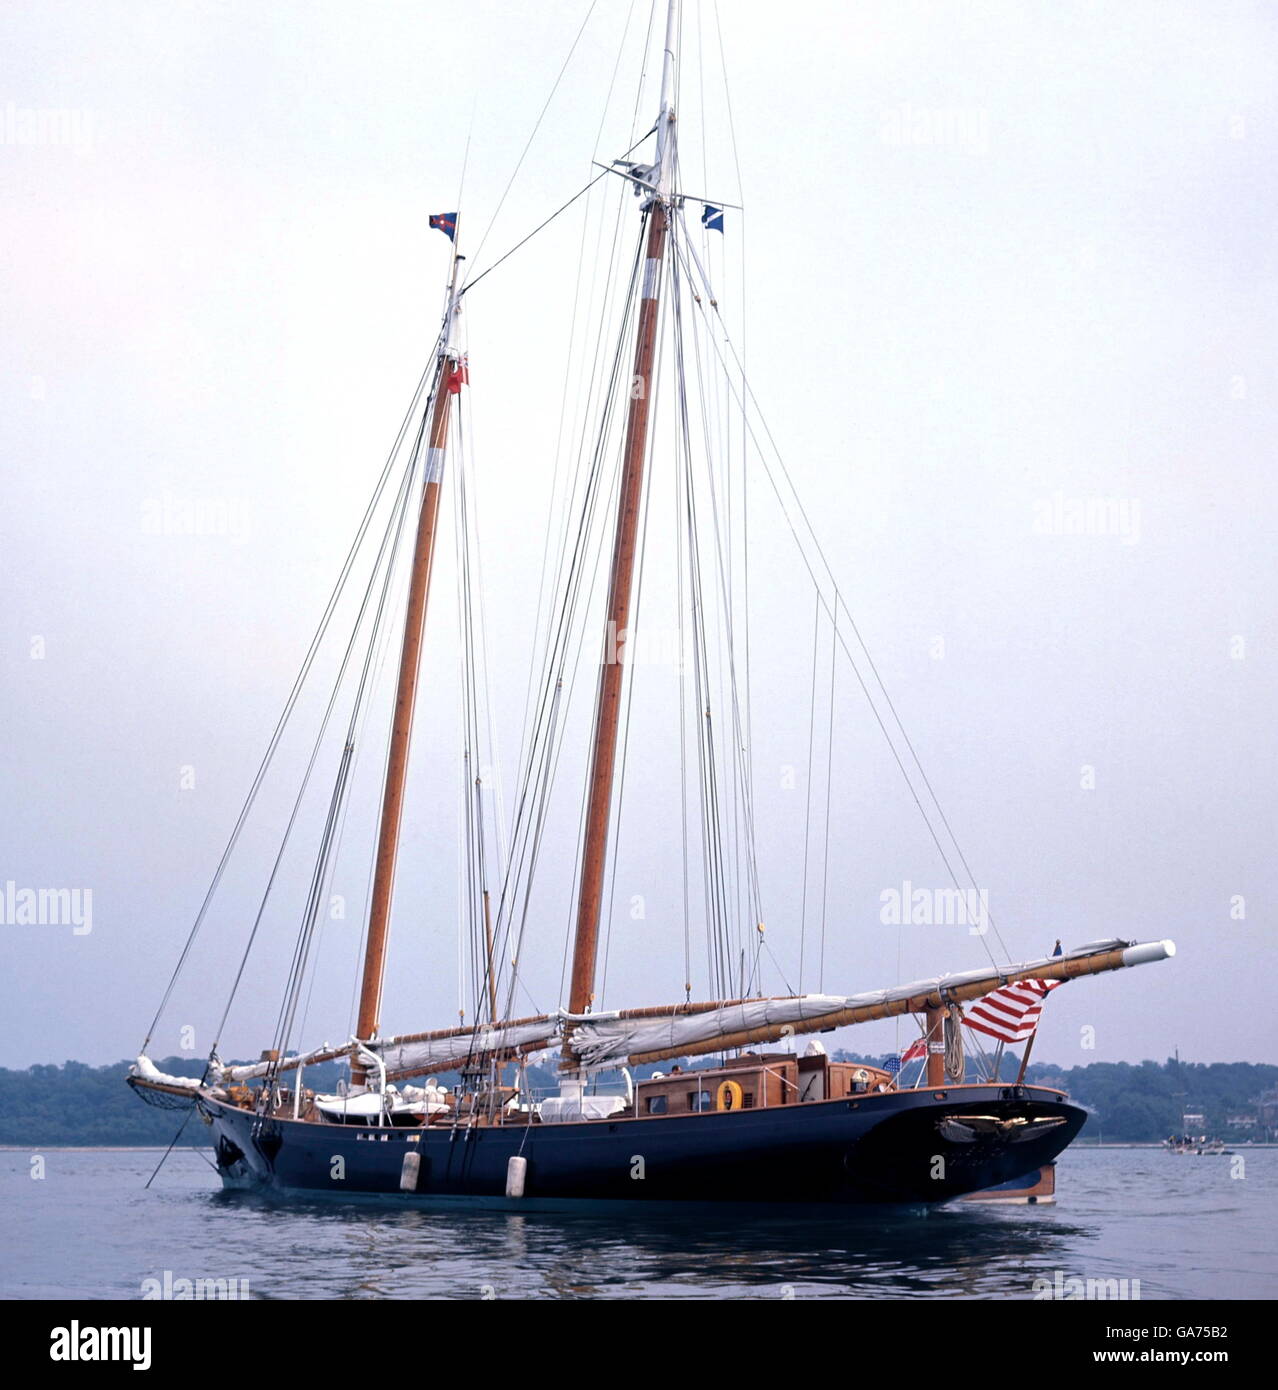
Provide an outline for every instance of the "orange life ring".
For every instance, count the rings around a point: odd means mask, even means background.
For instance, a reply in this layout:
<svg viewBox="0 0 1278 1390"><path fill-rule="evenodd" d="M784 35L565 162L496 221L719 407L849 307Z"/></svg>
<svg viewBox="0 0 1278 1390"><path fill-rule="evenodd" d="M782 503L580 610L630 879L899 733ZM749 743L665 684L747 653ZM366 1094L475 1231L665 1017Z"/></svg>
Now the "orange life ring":
<svg viewBox="0 0 1278 1390"><path fill-rule="evenodd" d="M716 1109L720 1111L738 1110L742 1108L743 1098L742 1086L734 1080L725 1080L719 1084L716 1094Z"/></svg>

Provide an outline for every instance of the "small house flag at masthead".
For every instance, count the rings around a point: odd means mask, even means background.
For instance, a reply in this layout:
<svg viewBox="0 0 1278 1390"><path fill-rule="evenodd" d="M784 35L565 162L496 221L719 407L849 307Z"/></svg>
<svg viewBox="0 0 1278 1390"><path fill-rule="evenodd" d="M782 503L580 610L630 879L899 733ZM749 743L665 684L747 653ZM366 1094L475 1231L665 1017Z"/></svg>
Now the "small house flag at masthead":
<svg viewBox="0 0 1278 1390"><path fill-rule="evenodd" d="M703 206L702 225L711 230L716 230L723 234L723 209L707 204Z"/></svg>
<svg viewBox="0 0 1278 1390"><path fill-rule="evenodd" d="M437 229L442 231L449 237L450 241L455 239L457 212L440 214L429 216L429 225L431 229Z"/></svg>

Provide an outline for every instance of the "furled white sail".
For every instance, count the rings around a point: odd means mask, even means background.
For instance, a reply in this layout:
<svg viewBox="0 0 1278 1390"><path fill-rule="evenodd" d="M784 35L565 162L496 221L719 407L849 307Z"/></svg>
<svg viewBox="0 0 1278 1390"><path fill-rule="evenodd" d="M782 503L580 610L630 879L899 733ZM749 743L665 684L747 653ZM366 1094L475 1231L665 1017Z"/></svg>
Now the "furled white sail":
<svg viewBox="0 0 1278 1390"><path fill-rule="evenodd" d="M817 1019L847 1007L848 999L818 994L792 997L749 1000L699 1013L636 1018L592 1018L574 1028L571 1047L583 1063L590 1069L623 1065L630 1055L684 1047L741 1031Z"/></svg>
<svg viewBox="0 0 1278 1390"><path fill-rule="evenodd" d="M1059 972L1063 964L1122 950L1121 965L1128 966L1165 958L1175 951L1170 941L1137 946L1115 939L1087 944L1058 956L1043 957L1016 964L945 975L845 997L814 995L744 1001L695 1013L674 1013L653 1017L592 1017L574 1028L571 1039L573 1050L588 1069L619 1066L636 1057L658 1053L673 1057L690 1048L720 1038L790 1025L797 1034L860 1021L852 1011L865 1011L867 1017L876 1016L876 1011L930 995L961 989L969 992L986 984L991 991L1012 977Z"/></svg>
<svg viewBox="0 0 1278 1390"><path fill-rule="evenodd" d="M277 1063L262 1061L256 1063L211 1068L215 1081L222 1083L238 1083L260 1078L273 1071L284 1071L307 1065L319 1060L330 1060L337 1056L347 1055L352 1050L348 1047L333 1049L326 1044L299 1056L288 1057Z"/></svg>
<svg viewBox="0 0 1278 1390"><path fill-rule="evenodd" d="M203 1087L200 1078L177 1076L161 1072L148 1057L140 1054L130 1069L131 1075L143 1081L159 1086L173 1087L191 1091L193 1093Z"/></svg>
<svg viewBox="0 0 1278 1390"><path fill-rule="evenodd" d="M393 1040L373 1048L380 1056L389 1074L415 1075L433 1071L447 1071L465 1063L470 1059L481 1061L494 1052L504 1052L530 1045L548 1046L560 1033L560 1016L552 1016L523 1023L478 1027L424 1040L397 1042Z"/></svg>

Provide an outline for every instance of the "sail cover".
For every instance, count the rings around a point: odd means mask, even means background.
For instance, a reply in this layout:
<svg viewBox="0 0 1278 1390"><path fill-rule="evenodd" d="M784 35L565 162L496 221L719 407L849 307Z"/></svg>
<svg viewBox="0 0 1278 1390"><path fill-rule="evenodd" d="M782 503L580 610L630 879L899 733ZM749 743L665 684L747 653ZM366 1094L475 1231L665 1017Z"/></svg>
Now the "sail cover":
<svg viewBox="0 0 1278 1390"><path fill-rule="evenodd" d="M239 1083L264 1077L271 1073L303 1067L318 1061L324 1061L347 1055L351 1051L350 1047L331 1048L326 1044L299 1056L288 1057L279 1062L262 1061L255 1063L212 1067L209 1073L216 1084Z"/></svg>
<svg viewBox="0 0 1278 1390"><path fill-rule="evenodd" d="M592 1016L572 1030L571 1046L582 1063L589 1069L623 1065L637 1058L660 1054L672 1057L720 1038L790 1025L795 1034L819 1031L907 1011L904 1006L925 996L963 991L966 997L977 997L1006 983L1009 979L1033 974L1060 975L1072 963L1121 951L1117 966L1128 966L1164 958L1175 950L1171 943L1151 943L1143 947L1118 939L1089 943L1058 956L940 976L846 997L815 995L741 1001L695 1013L674 1013L654 1017ZM1069 973L1087 973L1087 966ZM1115 968L1097 963L1097 968Z"/></svg>
<svg viewBox="0 0 1278 1390"><path fill-rule="evenodd" d="M194 1093L202 1089L203 1083L200 1078L173 1075L161 1072L148 1057L140 1054L130 1070L132 1076L154 1085L185 1089Z"/></svg>
<svg viewBox="0 0 1278 1390"><path fill-rule="evenodd" d="M491 1054L511 1051L525 1047L548 1046L560 1033L559 1015L552 1016L522 1023L475 1027L444 1036L412 1041L392 1042L375 1047L389 1074L415 1075L452 1069L471 1060L481 1060Z"/></svg>
<svg viewBox="0 0 1278 1390"><path fill-rule="evenodd" d="M672 1014L661 1017L592 1019L575 1027L571 1039L573 1050L584 1065L592 1069L622 1065L633 1055L665 1050L676 1056L681 1048L747 1030L817 1020L846 1008L849 1001L839 996L805 995L792 997L748 1000L694 1014Z"/></svg>

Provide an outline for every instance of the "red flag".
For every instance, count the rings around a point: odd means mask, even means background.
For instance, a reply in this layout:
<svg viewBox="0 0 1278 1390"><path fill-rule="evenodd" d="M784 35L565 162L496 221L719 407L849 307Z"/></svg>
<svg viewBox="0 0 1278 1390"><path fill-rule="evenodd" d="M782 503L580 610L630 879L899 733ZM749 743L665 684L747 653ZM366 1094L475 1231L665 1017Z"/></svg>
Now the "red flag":
<svg viewBox="0 0 1278 1390"><path fill-rule="evenodd" d="M907 1047L901 1055L901 1062L904 1063L927 1056L927 1044L926 1039L920 1038Z"/></svg>
<svg viewBox="0 0 1278 1390"><path fill-rule="evenodd" d="M453 365L446 379L446 389L453 394L458 394L463 384L468 384L469 380L468 373L468 355L463 355L460 360Z"/></svg>

